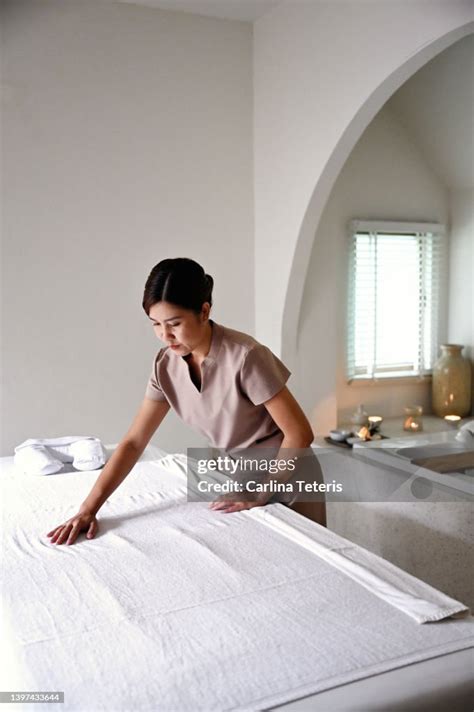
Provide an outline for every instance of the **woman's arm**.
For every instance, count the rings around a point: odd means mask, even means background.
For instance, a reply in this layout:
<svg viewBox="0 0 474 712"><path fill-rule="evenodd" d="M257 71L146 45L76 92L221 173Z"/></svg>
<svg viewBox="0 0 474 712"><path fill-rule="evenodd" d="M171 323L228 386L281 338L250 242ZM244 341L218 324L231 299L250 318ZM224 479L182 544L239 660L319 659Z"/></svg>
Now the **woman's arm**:
<svg viewBox="0 0 474 712"><path fill-rule="evenodd" d="M300 449L308 448L315 439L310 424L298 403L286 386L273 397L264 403L266 408L274 421L282 431L284 435L279 451L275 459L281 460L291 458L292 454L301 455ZM263 505L272 496L272 492L260 494L255 501L237 501L223 498L209 506L213 509L228 512L233 512ZM285 481L293 476L293 472L280 471L280 480Z"/></svg>
<svg viewBox="0 0 474 712"><path fill-rule="evenodd" d="M284 434L284 444L280 447L289 447L302 448L309 447L315 438L310 424L299 404L286 386L280 392L264 404L272 418Z"/></svg>
<svg viewBox="0 0 474 712"><path fill-rule="evenodd" d="M153 400L145 397L129 429L106 464L88 496L81 506L79 511L88 511L95 514L113 492L122 482L136 463L170 408L169 402L162 400Z"/></svg>
<svg viewBox="0 0 474 712"><path fill-rule="evenodd" d="M265 404L269 413L285 434L277 458L287 459L298 453L298 448L309 448L314 439L314 435L311 426L304 413L295 399L286 387ZM326 503L324 499L304 500L295 500L290 506L294 511L323 526L327 525ZM313 483L322 483L324 479L320 465L315 455L310 453L304 472L313 479ZM291 452L294 447L296 452Z"/></svg>
<svg viewBox="0 0 474 712"><path fill-rule="evenodd" d="M168 401L144 399L129 429L105 465L88 496L80 506L78 513L62 524L51 530L47 535L51 537L51 543L61 544L63 543L72 544L82 530L87 529L87 538L93 538L97 531L97 524L96 515L99 509L126 477L138 460L149 441L170 408Z"/></svg>

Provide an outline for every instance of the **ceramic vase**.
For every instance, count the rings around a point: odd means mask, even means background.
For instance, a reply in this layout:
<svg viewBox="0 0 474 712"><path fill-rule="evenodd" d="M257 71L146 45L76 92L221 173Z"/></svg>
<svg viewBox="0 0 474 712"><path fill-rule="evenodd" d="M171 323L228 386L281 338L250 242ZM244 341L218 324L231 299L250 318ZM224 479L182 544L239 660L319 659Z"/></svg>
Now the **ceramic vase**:
<svg viewBox="0 0 474 712"><path fill-rule="evenodd" d="M451 344L441 344L441 354L433 366L432 383L432 411L441 418L447 415L457 415L464 417L470 413L471 403L471 365L469 360L462 356L463 345Z"/></svg>

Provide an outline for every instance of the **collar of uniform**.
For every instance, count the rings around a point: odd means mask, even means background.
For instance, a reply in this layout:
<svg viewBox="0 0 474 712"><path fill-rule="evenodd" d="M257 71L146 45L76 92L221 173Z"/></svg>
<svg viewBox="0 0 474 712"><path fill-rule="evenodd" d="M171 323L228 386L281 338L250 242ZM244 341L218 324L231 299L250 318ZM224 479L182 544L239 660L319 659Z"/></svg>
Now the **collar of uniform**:
<svg viewBox="0 0 474 712"><path fill-rule="evenodd" d="M215 361L222 342L223 334L223 328L220 324L216 323L213 319L209 318L209 321L212 327L211 343L209 352L203 361L210 362Z"/></svg>

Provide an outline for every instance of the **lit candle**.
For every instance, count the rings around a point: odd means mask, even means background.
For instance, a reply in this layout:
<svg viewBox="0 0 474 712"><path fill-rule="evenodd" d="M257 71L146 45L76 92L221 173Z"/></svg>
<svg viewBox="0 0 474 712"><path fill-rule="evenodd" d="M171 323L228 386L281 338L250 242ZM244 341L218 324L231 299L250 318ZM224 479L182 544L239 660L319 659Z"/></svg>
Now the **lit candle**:
<svg viewBox="0 0 474 712"><path fill-rule="evenodd" d="M383 418L380 416L369 416L368 419L371 424L378 425L382 422Z"/></svg>
<svg viewBox="0 0 474 712"><path fill-rule="evenodd" d="M381 416L368 416L368 424L369 432L372 437L377 433L379 432L379 429L383 419Z"/></svg>
<svg viewBox="0 0 474 712"><path fill-rule="evenodd" d="M415 432L423 430L422 423L422 414L423 410L422 406L416 405L411 406L407 406L405 409L405 418L403 428L406 431Z"/></svg>
<svg viewBox="0 0 474 712"><path fill-rule="evenodd" d="M443 418L447 423L453 427L457 427L461 418L459 415L447 415Z"/></svg>
<svg viewBox="0 0 474 712"><path fill-rule="evenodd" d="M412 431L416 431L420 430L420 424L416 421L410 416L405 420L404 425L404 430Z"/></svg>

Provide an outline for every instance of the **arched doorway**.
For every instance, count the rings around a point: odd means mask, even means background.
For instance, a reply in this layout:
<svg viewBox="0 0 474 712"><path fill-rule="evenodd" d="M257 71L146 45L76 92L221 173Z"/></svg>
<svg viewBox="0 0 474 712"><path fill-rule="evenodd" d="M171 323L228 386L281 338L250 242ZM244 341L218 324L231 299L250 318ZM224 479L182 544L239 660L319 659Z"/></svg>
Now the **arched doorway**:
<svg viewBox="0 0 474 712"><path fill-rule="evenodd" d="M470 22L448 33L428 44L403 63L382 82L359 109L344 131L314 189L305 213L296 243L286 292L281 331L282 358L292 369L296 360L301 304L309 260L317 230L324 208L338 176L359 138L382 107L395 92L416 72L440 53L467 35L474 33L474 23Z"/></svg>

